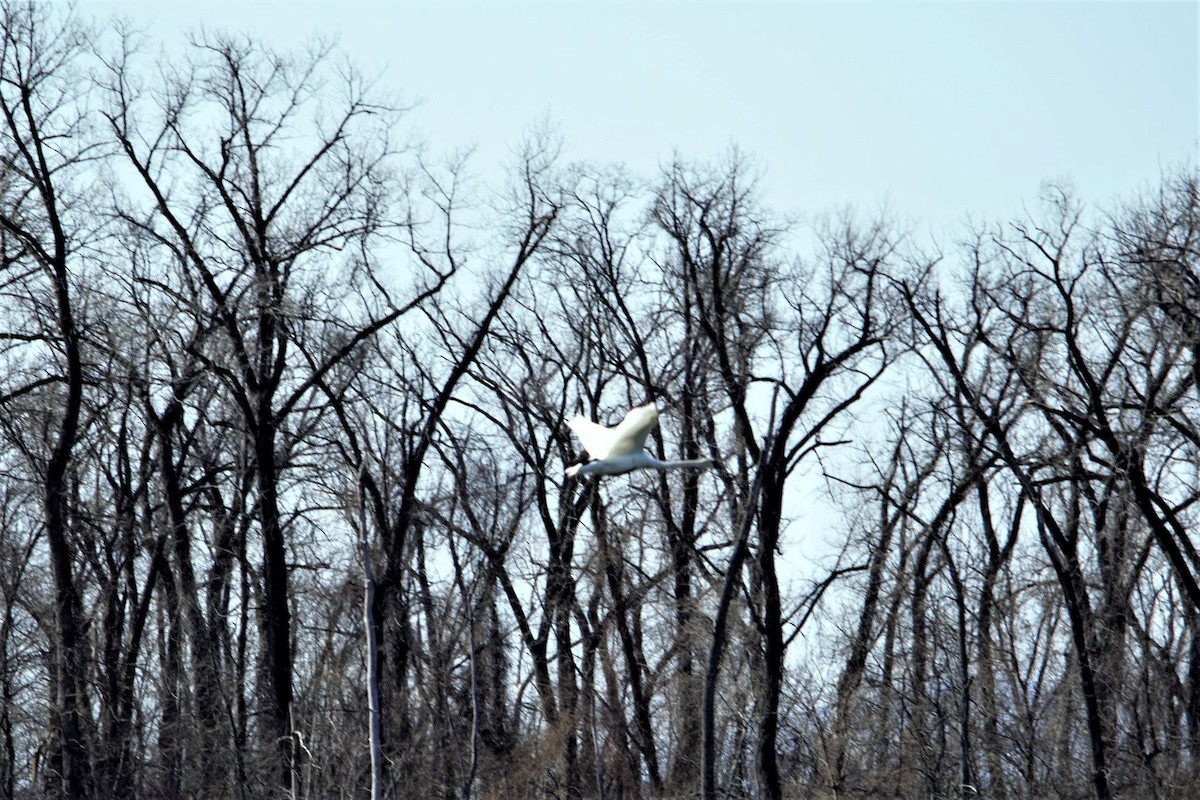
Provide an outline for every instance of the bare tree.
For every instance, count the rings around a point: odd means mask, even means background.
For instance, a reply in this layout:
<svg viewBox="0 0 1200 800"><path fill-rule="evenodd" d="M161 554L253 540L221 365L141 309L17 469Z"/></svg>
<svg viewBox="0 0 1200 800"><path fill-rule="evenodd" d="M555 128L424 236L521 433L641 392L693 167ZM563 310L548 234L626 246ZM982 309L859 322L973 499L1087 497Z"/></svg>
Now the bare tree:
<svg viewBox="0 0 1200 800"><path fill-rule="evenodd" d="M1190 491L1175 505L1164 498L1177 492L1175 452L1155 446L1163 426L1192 385L1191 371L1182 364L1180 344L1151 335L1147 315L1157 306L1125 279L1119 258L1108 252L1104 240L1082 226L1080 210L1061 191L1050 192L1046 222L1014 222L1012 237L995 237L972 250L977 269L966 314L953 318L941 299L908 294L914 315L970 412L959 424L987 443L1019 485L1022 498L1034 513L1035 530L1059 585L1072 633L1073 669L1077 669L1091 754L1093 791L1098 798L1118 792L1111 775L1122 754L1119 719L1133 613L1130 598L1144 579L1153 544L1163 554L1184 591L1190 594L1195 572L1194 551L1177 515L1191 503Z"/></svg>
<svg viewBox="0 0 1200 800"><path fill-rule="evenodd" d="M0 227L3 231L3 265L8 296L44 292L53 299L40 325L26 313L15 316L33 323L10 331L6 342L41 353L48 366L2 392L6 404L33 393L54 398L53 421L48 420L45 449L31 460L42 473L45 535L55 592L51 670L51 744L48 790L56 796L87 797L93 790L93 748L95 733L88 692L85 620L75 568L70 471L80 431L85 379L75 277L84 271L83 249L91 235L82 189L88 168L102 151L87 126L87 86L80 73L87 33L77 21L34 3L5 3L1 8L3 37L0 47L0 111L3 121Z"/></svg>
<svg viewBox="0 0 1200 800"><path fill-rule="evenodd" d="M737 543L726 573L726 589L718 609L718 622L732 599L743 561L751 552L749 533L755 533L753 583L763 647L764 691L760 716L759 767L765 797L780 797L784 789L777 758L780 705L787 637L776 560L783 530L785 485L805 457L831 443L822 439L889 366L897 345L893 335L902 318L888 296L888 272L895 270L895 241L882 224L860 228L848 221L825 232L819 261L809 270L799 269L789 277L776 248L781 231L757 207L753 186L744 166L735 160L725 171L697 174L677 164L669 170L654 207L654 217L670 240L670 268L691 297L685 309L695 317L694 325L711 347L721 389L730 407L740 447L736 480L738 502ZM712 707L706 697L703 776L705 797L716 796ZM708 667L706 694L712 696L725 635L718 623ZM763 421L755 422L762 405L770 409ZM774 361L780 370L761 370Z"/></svg>
<svg viewBox="0 0 1200 800"><path fill-rule="evenodd" d="M947 253L935 284L930 262L887 224L846 214L822 220L804 237L762 205L747 164L736 156L712 168L677 160L651 185L620 167L559 163L553 137L535 135L517 156L503 192L477 191L464 155L441 160L396 145L401 111L324 43L287 55L235 35L198 34L182 59L158 60L127 26L101 42L67 10L6 2L0 69L0 795L73 797L312 796L368 791L375 797L597 796L1183 796L1195 793L1200 727L1200 559L1195 546L1200 473L1197 175L1183 169L1109 214L1091 213L1053 187L1037 213L973 233ZM574 479L562 471L579 453L565 421L577 412L608 424L641 402L659 403L662 423L646 444L659 457L712 458L714 470ZM822 479L844 510L823 532L839 545L806 577L788 571L795 537L813 529L798 502L803 477Z"/></svg>
<svg viewBox="0 0 1200 800"><path fill-rule="evenodd" d="M111 97L110 130L144 185L146 202L122 213L126 224L157 243L175 260L176 274L168 279L192 290L204 334L190 352L218 379L239 413L251 460L262 555L264 669L268 680L266 741L276 747L281 771L273 783L298 793L302 748L293 714L294 678L286 522L280 508L281 477L287 468L287 446L296 444L290 425L299 432L316 384L360 344L403 314L417 300L341 321L333 308L349 299L345 287L374 274L372 242L388 228L389 171L395 151L390 143L391 110L371 100L364 80L351 70L334 70L325 46L293 58L266 53L247 40L209 35L193 42L193 58L156 93L140 89L130 48L111 61L108 88ZM306 342L319 330L338 331L341 343L314 360ZM329 112L320 94L328 78L341 81L345 97L339 110ZM417 299L437 291L448 275L435 273L418 282ZM289 137L307 144L294 160L277 146ZM191 188L187 195L172 190L183 183Z"/></svg>

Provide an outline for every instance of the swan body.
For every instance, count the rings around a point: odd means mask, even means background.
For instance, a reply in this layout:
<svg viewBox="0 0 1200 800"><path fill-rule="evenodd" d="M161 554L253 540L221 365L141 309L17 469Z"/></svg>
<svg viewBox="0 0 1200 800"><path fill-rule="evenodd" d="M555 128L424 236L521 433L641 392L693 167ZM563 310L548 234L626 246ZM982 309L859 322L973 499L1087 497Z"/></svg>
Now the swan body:
<svg viewBox="0 0 1200 800"><path fill-rule="evenodd" d="M706 468L713 463L708 459L694 459L674 461L665 461L652 456L645 448L645 441L658 422L658 408L652 403L631 409L617 426L609 428L578 415L567 423L582 443L590 459L586 462L569 466L566 470L567 477L581 475L610 475L623 474L639 469L659 469Z"/></svg>

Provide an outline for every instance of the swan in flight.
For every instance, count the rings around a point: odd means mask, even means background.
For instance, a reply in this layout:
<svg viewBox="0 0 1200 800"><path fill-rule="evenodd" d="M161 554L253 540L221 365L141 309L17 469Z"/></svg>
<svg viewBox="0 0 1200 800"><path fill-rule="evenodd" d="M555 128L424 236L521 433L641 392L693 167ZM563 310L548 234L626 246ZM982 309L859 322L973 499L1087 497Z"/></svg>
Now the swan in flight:
<svg viewBox="0 0 1200 800"><path fill-rule="evenodd" d="M650 454L644 447L646 439L658 422L658 411L656 405L652 403L631 409L616 427L608 428L578 415L567 424L580 440L590 458L586 462L569 466L566 470L567 477L590 474L599 475L613 475L626 473L638 469L704 468L713 465L709 459L696 459L676 461L663 461Z"/></svg>

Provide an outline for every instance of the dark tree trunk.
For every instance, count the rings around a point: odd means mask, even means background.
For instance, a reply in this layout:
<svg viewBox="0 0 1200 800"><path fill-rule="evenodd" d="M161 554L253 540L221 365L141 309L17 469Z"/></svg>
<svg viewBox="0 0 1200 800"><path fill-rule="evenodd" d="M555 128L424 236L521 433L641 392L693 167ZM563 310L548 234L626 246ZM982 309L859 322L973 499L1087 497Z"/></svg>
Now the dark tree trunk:
<svg viewBox="0 0 1200 800"><path fill-rule="evenodd" d="M289 579L285 542L278 505L274 426L269 403L259 404L258 426L254 432L259 514L263 544L264 623L265 667L269 685L268 712L269 724L266 728L278 751L283 773L275 785L296 788L299 780L299 749L293 740L291 712L293 693L293 664L289 601Z"/></svg>
<svg viewBox="0 0 1200 800"><path fill-rule="evenodd" d="M780 591L776 567L776 558L782 521L783 481L773 477L764 484L759 519L759 531L758 566L762 581L764 661L765 681L763 702L764 706L760 725L759 768L762 776L764 797L777 800L783 797L783 789L778 760L779 711L783 680L785 649Z"/></svg>

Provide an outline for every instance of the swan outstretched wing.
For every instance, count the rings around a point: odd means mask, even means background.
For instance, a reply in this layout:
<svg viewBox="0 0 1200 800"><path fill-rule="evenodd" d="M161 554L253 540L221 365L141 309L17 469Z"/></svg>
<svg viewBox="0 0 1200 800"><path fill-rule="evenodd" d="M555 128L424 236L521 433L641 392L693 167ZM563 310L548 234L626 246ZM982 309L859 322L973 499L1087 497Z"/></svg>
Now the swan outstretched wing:
<svg viewBox="0 0 1200 800"><path fill-rule="evenodd" d="M591 459L601 459L607 457L614 437L614 430L598 424L582 416L576 416L567 423L569 427L580 440Z"/></svg>
<svg viewBox="0 0 1200 800"><path fill-rule="evenodd" d="M658 413L654 403L631 409L616 427L609 428L592 421L582 416L576 416L567 423L569 428L575 433L592 459L596 460L640 453L644 447L646 438L658 422Z"/></svg>
<svg viewBox="0 0 1200 800"><path fill-rule="evenodd" d="M644 448L646 439L658 422L658 413L655 404L647 404L630 410L619 424L609 432L612 437L609 449L605 457L613 457L639 454Z"/></svg>

